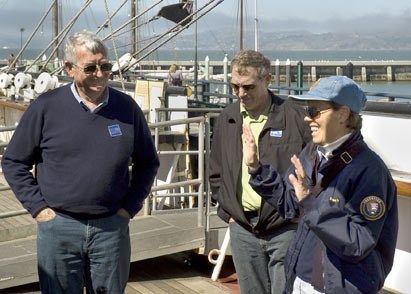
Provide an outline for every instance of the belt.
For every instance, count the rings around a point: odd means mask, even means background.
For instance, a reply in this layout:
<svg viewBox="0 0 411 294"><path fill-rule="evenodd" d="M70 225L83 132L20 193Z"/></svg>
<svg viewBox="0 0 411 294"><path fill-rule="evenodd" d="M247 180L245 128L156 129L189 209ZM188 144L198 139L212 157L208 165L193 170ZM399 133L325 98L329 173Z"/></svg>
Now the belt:
<svg viewBox="0 0 411 294"><path fill-rule="evenodd" d="M246 217L247 218L257 217L259 214L257 210L255 211L244 211L244 214Z"/></svg>

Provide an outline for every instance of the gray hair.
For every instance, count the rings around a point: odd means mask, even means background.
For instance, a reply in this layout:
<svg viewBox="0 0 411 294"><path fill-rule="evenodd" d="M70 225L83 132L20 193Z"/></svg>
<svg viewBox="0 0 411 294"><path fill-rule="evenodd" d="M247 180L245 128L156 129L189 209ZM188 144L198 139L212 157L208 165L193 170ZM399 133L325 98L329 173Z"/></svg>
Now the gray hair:
<svg viewBox="0 0 411 294"><path fill-rule="evenodd" d="M75 52L76 46L84 46L94 54L101 53L105 56L107 56L107 49L102 40L98 38L96 34L85 30L75 33L67 39L64 50L65 60L71 63L77 63L76 50Z"/></svg>
<svg viewBox="0 0 411 294"><path fill-rule="evenodd" d="M231 62L231 69L232 71L235 65L239 74L242 75L247 74L246 67L252 67L256 69L258 74L258 78L261 79L271 72L271 61L261 53L253 50L242 50L235 55Z"/></svg>

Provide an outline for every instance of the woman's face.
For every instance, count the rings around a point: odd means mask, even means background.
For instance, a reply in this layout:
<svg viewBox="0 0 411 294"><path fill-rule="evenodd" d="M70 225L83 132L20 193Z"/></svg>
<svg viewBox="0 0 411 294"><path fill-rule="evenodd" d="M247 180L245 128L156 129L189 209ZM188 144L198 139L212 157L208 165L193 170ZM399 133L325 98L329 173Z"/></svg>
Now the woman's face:
<svg viewBox="0 0 411 294"><path fill-rule="evenodd" d="M349 114L349 109L343 105L340 109L336 110L332 108L330 103L323 101L307 101L307 105L311 110L311 114L316 113L318 114L311 116L308 113L303 120L310 126L313 142L319 145L325 145L333 142L339 138L350 132L350 130L346 127Z"/></svg>

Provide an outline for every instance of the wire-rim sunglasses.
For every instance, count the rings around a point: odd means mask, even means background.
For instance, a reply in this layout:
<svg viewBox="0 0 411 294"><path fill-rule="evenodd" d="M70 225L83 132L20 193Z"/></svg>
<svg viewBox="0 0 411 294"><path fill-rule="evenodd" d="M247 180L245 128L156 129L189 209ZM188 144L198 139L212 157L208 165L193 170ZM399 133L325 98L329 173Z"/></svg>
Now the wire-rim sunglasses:
<svg viewBox="0 0 411 294"><path fill-rule="evenodd" d="M110 63L104 63L100 65L98 64L88 65L84 67L78 65L73 63L73 67L74 66L82 70L83 72L84 73L89 75L95 73L97 70L98 69L102 71L103 72L110 72L112 69L113 65Z"/></svg>

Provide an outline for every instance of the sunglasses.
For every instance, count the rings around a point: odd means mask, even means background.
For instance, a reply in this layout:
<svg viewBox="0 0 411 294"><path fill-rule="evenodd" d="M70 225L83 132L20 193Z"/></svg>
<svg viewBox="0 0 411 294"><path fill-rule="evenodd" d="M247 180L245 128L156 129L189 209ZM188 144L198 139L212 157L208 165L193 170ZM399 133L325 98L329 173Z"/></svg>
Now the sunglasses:
<svg viewBox="0 0 411 294"><path fill-rule="evenodd" d="M306 106L305 108L307 116L311 118L312 119L314 119L321 115L321 114L326 112L330 110L332 110L332 108L328 108L320 110L315 106Z"/></svg>
<svg viewBox="0 0 411 294"><path fill-rule="evenodd" d="M99 69L103 72L108 72L112 70L113 65L110 63L104 63L100 65L96 64L92 65L89 65L84 67L74 64L72 65L82 70L83 72L84 73L89 75L94 73Z"/></svg>
<svg viewBox="0 0 411 294"><path fill-rule="evenodd" d="M256 85L255 84L245 85L240 85L231 83L231 86L234 92L238 93L240 88L244 88L242 89L247 92L251 90L255 89Z"/></svg>

